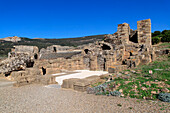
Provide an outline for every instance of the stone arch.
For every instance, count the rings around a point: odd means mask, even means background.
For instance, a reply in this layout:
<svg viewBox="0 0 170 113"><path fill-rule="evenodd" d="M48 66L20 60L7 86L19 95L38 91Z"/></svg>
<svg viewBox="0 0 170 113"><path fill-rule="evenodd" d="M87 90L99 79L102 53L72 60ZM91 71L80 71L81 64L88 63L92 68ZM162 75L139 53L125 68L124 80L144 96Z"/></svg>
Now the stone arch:
<svg viewBox="0 0 170 113"><path fill-rule="evenodd" d="M88 48L84 48L84 53L85 55L92 54L93 56L93 51Z"/></svg>
<svg viewBox="0 0 170 113"><path fill-rule="evenodd" d="M103 43L100 43L102 50L113 50L113 48L111 44L105 42L101 42Z"/></svg>
<svg viewBox="0 0 170 113"><path fill-rule="evenodd" d="M53 47L53 51L56 52L57 52L57 51L56 47Z"/></svg>
<svg viewBox="0 0 170 113"><path fill-rule="evenodd" d="M36 54L34 54L34 59L38 59L38 55Z"/></svg>
<svg viewBox="0 0 170 113"><path fill-rule="evenodd" d="M84 49L84 51L87 55L89 51L88 49Z"/></svg>
<svg viewBox="0 0 170 113"><path fill-rule="evenodd" d="M105 44L102 45L102 50L111 50L110 46L109 46Z"/></svg>

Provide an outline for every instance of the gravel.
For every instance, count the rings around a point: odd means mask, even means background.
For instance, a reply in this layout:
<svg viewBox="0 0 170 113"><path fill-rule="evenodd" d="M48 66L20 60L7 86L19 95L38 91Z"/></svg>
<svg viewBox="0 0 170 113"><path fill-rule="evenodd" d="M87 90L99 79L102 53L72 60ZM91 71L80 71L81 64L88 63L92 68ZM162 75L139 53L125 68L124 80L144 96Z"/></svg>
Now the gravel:
<svg viewBox="0 0 170 113"><path fill-rule="evenodd" d="M133 99L129 98L125 98L109 96L98 96L70 90L55 88L56 87L52 88L45 87L41 85L26 85L28 86L23 86L18 88L16 87L0 87L0 112L3 113L95 113L93 112L102 113L109 113L118 112L122 113L135 112L142 112L140 113L146 112L150 112L154 113L159 112L169 112L170 108L169 103L166 103L158 101L150 101Z"/></svg>

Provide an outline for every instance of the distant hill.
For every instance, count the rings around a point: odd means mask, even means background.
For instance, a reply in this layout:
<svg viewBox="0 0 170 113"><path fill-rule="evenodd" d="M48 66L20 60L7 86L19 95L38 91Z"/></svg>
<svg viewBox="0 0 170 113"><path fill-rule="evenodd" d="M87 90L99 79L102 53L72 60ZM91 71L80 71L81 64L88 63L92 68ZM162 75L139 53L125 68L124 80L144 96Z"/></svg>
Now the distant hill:
<svg viewBox="0 0 170 113"><path fill-rule="evenodd" d="M1 38L0 40L8 41L15 42L21 41L21 38L16 36L11 37Z"/></svg>
<svg viewBox="0 0 170 113"><path fill-rule="evenodd" d="M103 40L105 35L94 35L92 36L87 36L83 37L71 38L55 39L48 39L40 38L32 39L25 37L20 37L21 39L21 41L17 42L13 42L2 40L0 40L0 57L7 56L8 52L10 52L11 48L16 45L21 45L36 46L40 49L42 48L46 48L47 46L56 45L68 46L72 46L76 47L77 46L86 44L96 42L94 41L99 41Z"/></svg>

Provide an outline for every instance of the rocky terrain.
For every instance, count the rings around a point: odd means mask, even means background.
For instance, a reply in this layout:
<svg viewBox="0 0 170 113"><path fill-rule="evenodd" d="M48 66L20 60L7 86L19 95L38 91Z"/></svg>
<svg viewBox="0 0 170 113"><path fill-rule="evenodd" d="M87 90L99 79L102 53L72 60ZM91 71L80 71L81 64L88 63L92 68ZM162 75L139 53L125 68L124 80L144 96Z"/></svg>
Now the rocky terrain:
<svg viewBox="0 0 170 113"><path fill-rule="evenodd" d="M120 113L125 112L123 113L136 112L141 113L145 112L156 113L168 113L170 109L170 107L169 103L165 103L156 101L150 101L140 100L128 98L113 97L112 95L111 97L105 96L100 96L92 95L80 92L76 92L72 90L68 90L53 88L49 88L39 85L28 85L30 86L25 86L17 88L13 87L6 87L0 88L0 109L1 113L76 113L92 113L96 112L101 113L108 113L115 112Z"/></svg>

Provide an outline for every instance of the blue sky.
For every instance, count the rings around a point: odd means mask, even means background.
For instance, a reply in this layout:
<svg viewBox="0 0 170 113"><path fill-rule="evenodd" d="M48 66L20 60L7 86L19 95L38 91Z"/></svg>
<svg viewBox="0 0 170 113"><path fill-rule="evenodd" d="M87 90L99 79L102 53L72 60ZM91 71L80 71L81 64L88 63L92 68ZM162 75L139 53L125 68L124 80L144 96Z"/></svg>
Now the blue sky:
<svg viewBox="0 0 170 113"><path fill-rule="evenodd" d="M152 32L156 30L160 30L161 31L165 29L170 29L170 0L0 0L0 39L9 36L16 36L34 38L65 38L85 36L91 35L106 34L111 34L117 31L117 25L125 22L130 24L131 29L137 29L137 21L150 18L152 23Z"/></svg>

